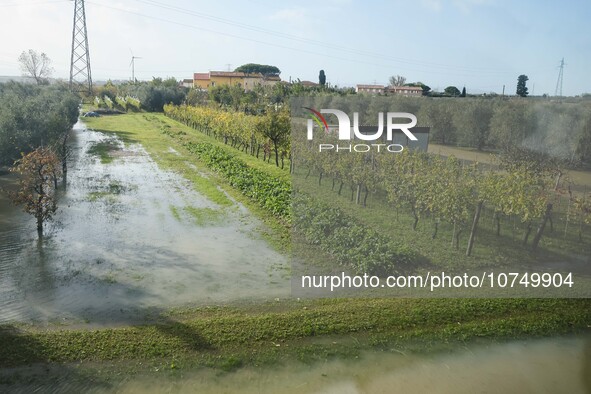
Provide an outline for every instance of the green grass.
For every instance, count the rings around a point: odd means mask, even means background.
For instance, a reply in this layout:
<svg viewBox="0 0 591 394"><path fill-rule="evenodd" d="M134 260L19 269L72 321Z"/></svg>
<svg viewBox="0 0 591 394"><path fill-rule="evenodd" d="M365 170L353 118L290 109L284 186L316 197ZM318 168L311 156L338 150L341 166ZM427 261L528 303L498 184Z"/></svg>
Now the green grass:
<svg viewBox="0 0 591 394"><path fill-rule="evenodd" d="M308 362L325 359L334 356L349 357L357 355L364 349L387 349L392 347L413 351L431 351L446 344L478 339L499 340L560 334L588 332L591 321L591 300L564 300L376 299L292 301L246 305L235 307L208 307L190 310L178 309L161 316L156 322L140 326L95 330L41 329L29 326L0 327L0 367L12 367L41 362L111 362L128 361L128 365L140 368L144 365L156 364L169 365L173 359L177 368L203 366L232 369L245 365L273 364L281 360L292 359Z"/></svg>
<svg viewBox="0 0 591 394"><path fill-rule="evenodd" d="M176 220L180 222L181 220L180 214L176 206L171 205L169 206L171 213Z"/></svg>
<svg viewBox="0 0 591 394"><path fill-rule="evenodd" d="M119 148L115 142L111 141L107 141L105 142L99 142L94 144L88 149L88 153L99 157L102 164L106 164L111 163L114 159L110 153L119 149Z"/></svg>
<svg viewBox="0 0 591 394"><path fill-rule="evenodd" d="M396 208L389 203L383 192L369 195L366 207L354 203L350 197L352 192L346 183L339 197L338 192L339 182L332 190L332 178L323 177L322 185L318 186L318 177L313 173L306 179L307 170L303 168L296 168L294 183L302 191L327 204L338 207L357 221L391 236L404 244L416 247L417 251L433 265L443 269L467 269L479 267L496 267L564 261L572 261L577 258L591 255L591 232L589 226L583 225L582 240L578 235L579 225L571 223L565 238L564 233L563 212L557 209L553 214L555 230L551 231L548 224L537 251L531 250L531 243L537 226L536 222L527 246L521 245L525 231L524 224L516 220L515 225L507 216L501 219L501 236L496 236L492 210L485 209L481 217L472 256L468 258L465 253L470 228L468 223L464 228L460 237L460 247L456 250L451 244L453 226L449 223L441 221L438 226L437 237L433 238L435 218L422 216L416 231L412 230L413 218L408 207Z"/></svg>
<svg viewBox="0 0 591 394"><path fill-rule="evenodd" d="M221 211L210 208L197 208L190 206L183 208L192 218L197 225L202 226L214 224L219 223L223 216L223 212Z"/></svg>
<svg viewBox="0 0 591 394"><path fill-rule="evenodd" d="M187 126L168 118L162 114L153 114L137 113L123 115L105 116L94 118L84 118L84 122L89 128L119 137L125 144L141 143L158 165L165 169L178 173L191 182L197 191L222 208L230 207L235 205L234 200L244 205L256 216L264 222L265 226L260 229L261 235L275 248L282 251L288 250L290 241L288 228L283 223L268 212L234 189L222 178L213 173L183 146L183 142L207 142L227 149L250 165L289 179L289 173L261 160L232 148ZM163 130L169 131L183 138L173 138L165 134Z"/></svg>

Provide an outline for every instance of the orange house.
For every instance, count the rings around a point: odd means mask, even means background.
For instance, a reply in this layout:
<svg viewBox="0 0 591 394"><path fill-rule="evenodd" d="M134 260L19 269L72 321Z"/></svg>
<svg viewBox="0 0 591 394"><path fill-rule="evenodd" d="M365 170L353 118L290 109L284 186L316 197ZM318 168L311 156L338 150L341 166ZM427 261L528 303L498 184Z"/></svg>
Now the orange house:
<svg viewBox="0 0 591 394"><path fill-rule="evenodd" d="M204 73L194 73L194 87L203 90L207 90L211 87L226 85L231 86L238 84L243 87L246 91L251 90L257 85L272 85L282 80L277 76L272 76L266 77L259 73L253 74L248 74L241 72L219 71L211 71Z"/></svg>

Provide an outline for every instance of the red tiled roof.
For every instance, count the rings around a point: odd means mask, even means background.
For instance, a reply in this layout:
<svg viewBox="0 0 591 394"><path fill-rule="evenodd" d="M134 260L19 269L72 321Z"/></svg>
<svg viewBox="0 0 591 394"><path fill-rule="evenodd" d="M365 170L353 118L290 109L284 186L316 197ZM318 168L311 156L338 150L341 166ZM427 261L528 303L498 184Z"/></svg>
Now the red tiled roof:
<svg viewBox="0 0 591 394"><path fill-rule="evenodd" d="M244 77L246 73L240 72L220 71L210 71L210 73L208 73L212 76L223 77Z"/></svg>
<svg viewBox="0 0 591 394"><path fill-rule="evenodd" d="M382 85L369 85L359 84L357 85L356 85L358 89L384 89L384 86Z"/></svg>
<svg viewBox="0 0 591 394"><path fill-rule="evenodd" d="M210 73L194 73L194 80L209 80L210 78Z"/></svg>
<svg viewBox="0 0 591 394"><path fill-rule="evenodd" d="M391 90L409 90L420 91L424 90L420 87L408 86L392 86L388 88Z"/></svg>

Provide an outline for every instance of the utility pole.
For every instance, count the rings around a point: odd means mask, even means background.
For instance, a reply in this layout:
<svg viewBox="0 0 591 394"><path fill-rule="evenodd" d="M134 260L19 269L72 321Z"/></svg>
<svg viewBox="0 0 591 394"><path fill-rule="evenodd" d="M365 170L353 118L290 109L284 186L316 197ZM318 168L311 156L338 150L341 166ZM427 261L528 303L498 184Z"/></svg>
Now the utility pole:
<svg viewBox="0 0 591 394"><path fill-rule="evenodd" d="M74 13L72 37L71 62L70 69L70 78L69 83L71 91L92 93L92 82L90 60L86 21L84 0L74 0Z"/></svg>
<svg viewBox="0 0 591 394"><path fill-rule="evenodd" d="M559 66L559 71L558 78L555 90L555 96L557 96L562 97L563 93L563 72L565 64L564 62L564 58L562 58L562 59Z"/></svg>
<svg viewBox="0 0 591 394"><path fill-rule="evenodd" d="M505 93L505 85L503 85L502 92L502 97L504 97Z"/></svg>

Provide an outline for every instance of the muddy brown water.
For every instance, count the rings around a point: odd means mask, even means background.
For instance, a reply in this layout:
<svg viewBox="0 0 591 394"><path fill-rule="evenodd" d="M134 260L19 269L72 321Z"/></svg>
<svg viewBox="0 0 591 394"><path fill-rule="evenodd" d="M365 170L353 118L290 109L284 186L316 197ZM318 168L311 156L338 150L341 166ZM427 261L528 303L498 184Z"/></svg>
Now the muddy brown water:
<svg viewBox="0 0 591 394"><path fill-rule="evenodd" d="M289 295L288 260L270 247L259 235L260 223L238 202L229 208L221 208L194 190L189 182L177 174L160 169L139 144L125 145L114 137L87 129L81 122L74 129L71 141L73 154L69 164L66 190L60 197L58 211L54 220L47 225L44 238L38 241L33 218L11 205L4 193L0 196L0 322L31 321L35 322L58 321L114 323L141 318L155 309L190 304L207 304L249 299L271 299ZM106 141L118 148L111 163L102 164L100 158L88 152L95 144ZM1 176L0 187L10 187L14 180L11 176Z"/></svg>
<svg viewBox="0 0 591 394"><path fill-rule="evenodd" d="M83 375L75 368L67 372L61 371L44 372L38 369L34 373L37 381L0 385L9 392L22 393L40 392L49 393L118 393L125 394L178 393L274 393L297 394L309 393L344 394L415 394L431 393L440 394L470 394L474 393L491 394L583 394L591 392L591 338L556 338L540 340L519 341L506 344L474 345L439 354L413 355L394 349L382 352L368 352L353 360L329 360L308 365L295 362L291 362L271 367L247 367L228 373L217 370L178 371L174 373L153 368L149 375L137 375L124 378L108 379ZM35 376L25 369L20 369L21 376Z"/></svg>

